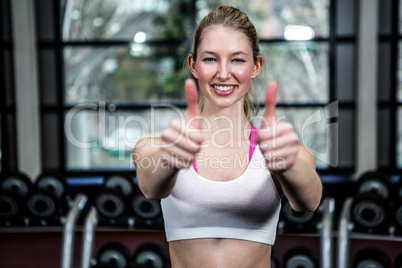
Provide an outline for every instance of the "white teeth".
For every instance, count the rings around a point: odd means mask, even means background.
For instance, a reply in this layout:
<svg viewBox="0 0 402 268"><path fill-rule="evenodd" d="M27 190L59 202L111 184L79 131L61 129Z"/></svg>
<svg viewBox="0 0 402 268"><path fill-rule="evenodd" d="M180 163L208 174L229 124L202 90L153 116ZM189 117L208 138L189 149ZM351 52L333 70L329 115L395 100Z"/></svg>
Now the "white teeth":
<svg viewBox="0 0 402 268"><path fill-rule="evenodd" d="M230 90L234 88L234 86L214 86L215 88L221 91L226 91Z"/></svg>

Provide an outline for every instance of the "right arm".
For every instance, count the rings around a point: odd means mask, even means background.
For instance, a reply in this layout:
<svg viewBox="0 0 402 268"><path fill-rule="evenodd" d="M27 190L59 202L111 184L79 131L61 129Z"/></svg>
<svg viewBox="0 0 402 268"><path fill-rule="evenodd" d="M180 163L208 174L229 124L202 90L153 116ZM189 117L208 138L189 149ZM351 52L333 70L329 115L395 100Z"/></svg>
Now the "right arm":
<svg viewBox="0 0 402 268"><path fill-rule="evenodd" d="M150 199L160 199L169 196L175 184L178 173L180 169L189 167L195 158L195 154L199 151L204 137L200 131L200 121L195 118L198 116L197 103L198 97L196 84L192 79L188 79L185 84L187 103L187 114L185 119L175 119L171 121L168 127L164 130L159 138L144 138L138 141L133 151L133 158L136 169L138 186L144 195Z"/></svg>
<svg viewBox="0 0 402 268"><path fill-rule="evenodd" d="M177 174L179 170L178 168L172 167L162 162L162 154L161 150L157 148L153 148L152 144L161 144L161 138L154 138L144 138L139 141L133 151L133 158L136 169L138 186L145 196L150 199L160 199L168 196L170 193L175 183Z"/></svg>

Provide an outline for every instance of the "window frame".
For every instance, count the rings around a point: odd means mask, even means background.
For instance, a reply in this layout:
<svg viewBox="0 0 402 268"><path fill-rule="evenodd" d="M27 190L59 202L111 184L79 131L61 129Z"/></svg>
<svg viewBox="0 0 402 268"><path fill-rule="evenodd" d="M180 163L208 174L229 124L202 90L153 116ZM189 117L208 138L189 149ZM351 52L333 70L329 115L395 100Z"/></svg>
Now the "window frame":
<svg viewBox="0 0 402 268"><path fill-rule="evenodd" d="M395 0L391 0L392 11L391 12L392 16L391 25L391 32L388 34L384 34L379 31L378 40L379 45L384 44L390 44L391 48L390 87L390 95L388 100L381 100L378 95L378 110L380 111L384 110L389 112L390 118L390 131L389 142L391 146L388 151L388 166L382 166L378 164L379 171L388 172L386 173L395 174L400 173L402 166L398 168L398 150L397 146L392 146L393 144L398 145L398 131L399 127L398 120L398 110L402 108L402 101L398 101L398 66L399 48L399 44L402 43L402 33L399 33L400 11L400 6L402 5L402 1ZM381 88L378 82L378 88ZM381 130L379 127L378 129L379 133ZM382 146L380 142L378 146Z"/></svg>
<svg viewBox="0 0 402 268"><path fill-rule="evenodd" d="M17 158L16 154L11 152L16 151L15 144L16 143L10 142L12 133L15 133L15 124L12 120L16 115L16 109L13 98L15 96L10 96L13 91L14 83L13 70L9 70L9 72L0 72L0 85L3 90L0 90L0 117L1 155L1 159L0 172L7 172L16 168ZM11 14L11 4L11 0L2 1L1 5L2 9L0 13L0 58L0 65L4 71L8 67L6 63L5 52L9 51L10 55L9 62L10 66L13 67L12 57L13 51L13 41L11 25L11 15L7 19L2 15L5 13ZM9 35L9 39L6 40L5 28ZM7 79L9 82L11 88L7 88ZM6 77L7 73L10 76Z"/></svg>
<svg viewBox="0 0 402 268"><path fill-rule="evenodd" d="M71 174L92 174L105 173L105 171L91 170L67 170L67 162L66 138L64 132L64 127L65 113L71 109L74 105L66 105L64 101L65 90L64 81L63 54L64 47L72 47L89 46L93 47L104 46L114 46L129 45L130 40L102 40L80 41L64 41L62 38L61 12L62 8L61 1L57 1L53 5L53 11L54 21L60 22L57 28L55 26L55 40L50 41L44 40L38 40L38 49L43 49L45 48L54 49L57 55L57 86L59 89L57 92L57 105L41 104L40 110L42 116L46 114L56 114L58 121L57 132L59 137L58 142L59 153L58 164L60 170L64 173ZM329 33L328 38L316 37L308 42L328 42L329 46L328 56L329 70L329 98L328 103L278 103L277 108L322 108L331 103L338 100L338 95L336 91L336 47L340 44L349 44L356 45L356 32L352 35L342 35L337 33L336 24L337 26L337 1L330 0L329 11ZM321 174L337 174L344 175L353 173L355 166L355 161L354 157L352 167L330 167L317 170ZM117 110L123 111L150 108L152 105L145 105L115 104ZM187 38L183 40L157 40L149 42L144 43L151 46L163 44L168 45L190 42ZM350 111L355 112L355 99L351 101L338 101L339 111ZM192 23L192 29L194 30L196 26L196 0L191 0L191 7L192 12L190 15ZM270 44L288 42L299 42L282 39L261 39L260 43ZM331 118L328 123L338 123L338 118ZM185 108L186 104L183 102L176 105L179 108ZM264 103L259 103L260 108L264 109ZM118 171L132 171L131 169ZM115 172L114 169L109 172ZM352 3L356 6L356 2ZM106 106L110 104L106 102Z"/></svg>

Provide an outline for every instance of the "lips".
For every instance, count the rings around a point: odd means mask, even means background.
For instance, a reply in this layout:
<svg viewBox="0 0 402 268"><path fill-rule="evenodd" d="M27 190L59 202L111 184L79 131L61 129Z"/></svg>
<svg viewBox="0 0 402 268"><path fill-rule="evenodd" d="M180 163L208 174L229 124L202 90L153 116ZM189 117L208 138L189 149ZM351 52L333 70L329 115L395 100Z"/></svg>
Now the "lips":
<svg viewBox="0 0 402 268"><path fill-rule="evenodd" d="M226 96L231 94L235 91L236 87L235 85L212 85L212 87L215 93L220 96Z"/></svg>

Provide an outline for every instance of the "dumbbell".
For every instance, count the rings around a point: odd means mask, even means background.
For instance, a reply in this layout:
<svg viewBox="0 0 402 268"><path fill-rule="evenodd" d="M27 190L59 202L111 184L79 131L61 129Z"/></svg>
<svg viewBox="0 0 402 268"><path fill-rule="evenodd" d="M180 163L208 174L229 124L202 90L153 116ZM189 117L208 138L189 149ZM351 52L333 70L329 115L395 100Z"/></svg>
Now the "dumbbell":
<svg viewBox="0 0 402 268"><path fill-rule="evenodd" d="M144 267L161 268L165 268L168 262L168 256L164 249L160 246L154 243L146 243L141 245L140 245L133 255L133 259L134 267Z"/></svg>
<svg viewBox="0 0 402 268"><path fill-rule="evenodd" d="M95 195L94 205L98 212L100 216L101 216L105 219L112 220L117 220L122 218L127 215L127 201L125 197L118 191L111 189L102 189Z"/></svg>
<svg viewBox="0 0 402 268"><path fill-rule="evenodd" d="M396 226L396 231L397 235L402 235L402 178L401 178L397 188L396 199L397 200L394 205L394 211L393 209L394 218Z"/></svg>
<svg viewBox="0 0 402 268"><path fill-rule="evenodd" d="M68 208L67 188L67 184L63 176L54 172L44 172L36 179L34 189L27 197L26 203L27 209L31 217L31 224L37 224L35 220L39 220L41 225L46 224L60 224L60 217L64 215Z"/></svg>
<svg viewBox="0 0 402 268"><path fill-rule="evenodd" d="M0 217L1 225L11 225L11 222L24 214L24 203L22 198L17 194L11 191L1 190L0 191Z"/></svg>
<svg viewBox="0 0 402 268"><path fill-rule="evenodd" d="M282 207L280 217L280 229L283 229L284 232L294 232L298 233L302 232L306 233L307 232L316 232L316 227L318 220L318 211L310 212L297 212L293 210L287 198L283 198L282 203Z"/></svg>
<svg viewBox="0 0 402 268"><path fill-rule="evenodd" d="M23 224L23 218L26 214L25 201L27 197L32 190L33 184L26 174L18 172L10 172L6 173L0 175L0 224L8 226L11 225L19 225Z"/></svg>
<svg viewBox="0 0 402 268"><path fill-rule="evenodd" d="M49 190L49 191L54 193L58 200L65 200L67 197L68 190L68 186L65 179L61 174L53 172L44 172L36 179L35 183L35 187L38 189L44 189Z"/></svg>
<svg viewBox="0 0 402 268"><path fill-rule="evenodd" d="M3 190L11 191L17 194L22 198L26 198L29 193L32 189L33 188L33 184L32 182L26 174L19 172L7 172L9 173L1 174L0 177L0 189Z"/></svg>
<svg viewBox="0 0 402 268"><path fill-rule="evenodd" d="M358 183L358 193L353 200L351 208L351 216L352 220L355 224L353 229L357 232L374 233L383 233L385 234L389 232L387 224L390 222L391 208L390 204L389 204L391 196L391 185L389 177L377 172L367 172L360 177Z"/></svg>
<svg viewBox="0 0 402 268"><path fill-rule="evenodd" d="M134 216L135 220L135 228L146 228L163 229L164 223L163 225L162 211L161 207L160 200L151 200L146 198L142 193L138 187L137 187L133 196L131 197L130 204L131 211Z"/></svg>
<svg viewBox="0 0 402 268"><path fill-rule="evenodd" d="M353 264L353 268L365 268L369 267L378 268L384 268L391 267L391 262L387 255L383 252L377 249L371 248L367 248L358 252L355 256Z"/></svg>
<svg viewBox="0 0 402 268"><path fill-rule="evenodd" d="M300 248L296 248L292 249L285 254L284 261L284 268L318 268L318 261L317 256L315 256L314 252L306 248L304 248L298 247Z"/></svg>
<svg viewBox="0 0 402 268"><path fill-rule="evenodd" d="M97 263L95 267L108 267L123 268L127 268L131 267L131 261L130 256L131 258L130 250L123 244L119 242L108 242L101 247L97 254Z"/></svg>
<svg viewBox="0 0 402 268"><path fill-rule="evenodd" d="M105 177L103 187L95 196L94 201L94 205L98 212L101 217L106 220L105 224L110 224L114 221L127 219L129 214L128 205L130 197L133 195L135 187L132 177L125 173L116 173Z"/></svg>
<svg viewBox="0 0 402 268"><path fill-rule="evenodd" d="M132 178L129 174L121 172L122 173L117 173L109 175L105 177L103 187L109 189L113 189L117 191L122 193L123 195L127 197L131 196L134 192L135 186L134 182Z"/></svg>

